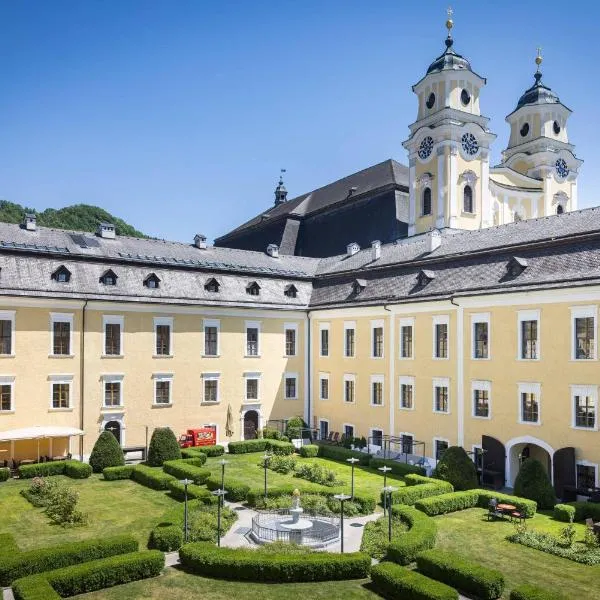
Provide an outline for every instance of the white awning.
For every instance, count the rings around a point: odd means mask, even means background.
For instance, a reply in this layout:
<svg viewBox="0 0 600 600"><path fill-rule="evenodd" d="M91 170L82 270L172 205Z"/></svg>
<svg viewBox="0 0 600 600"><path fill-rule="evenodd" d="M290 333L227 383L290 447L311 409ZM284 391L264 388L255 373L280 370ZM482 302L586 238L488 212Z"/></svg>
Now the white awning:
<svg viewBox="0 0 600 600"><path fill-rule="evenodd" d="M84 431L76 428L70 427L49 426L45 427L39 426L5 431L0 431L0 442L24 440L34 439L51 438L78 436L84 435Z"/></svg>

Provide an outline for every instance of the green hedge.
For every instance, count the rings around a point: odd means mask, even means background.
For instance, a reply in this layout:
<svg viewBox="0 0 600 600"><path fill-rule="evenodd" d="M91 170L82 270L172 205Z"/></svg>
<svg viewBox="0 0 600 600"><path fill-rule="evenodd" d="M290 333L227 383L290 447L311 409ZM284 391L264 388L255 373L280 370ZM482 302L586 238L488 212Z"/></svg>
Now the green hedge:
<svg viewBox="0 0 600 600"><path fill-rule="evenodd" d="M181 450L182 459L193 458L197 458L200 462L199 466L201 466L207 461L208 455L196 448L185 448Z"/></svg>
<svg viewBox="0 0 600 600"><path fill-rule="evenodd" d="M433 480L433 482L425 483L418 485L410 485L400 488L392 493L392 504L413 505L421 499L448 493L454 491L450 483L439 480ZM381 500L383 503L383 491L381 494Z"/></svg>
<svg viewBox="0 0 600 600"><path fill-rule="evenodd" d="M471 596L484 600L495 600L501 597L505 586L504 577L501 572L481 566L471 561L462 558L454 553L433 549L419 554L416 559L418 568L420 572L434 579L450 585Z"/></svg>
<svg viewBox="0 0 600 600"><path fill-rule="evenodd" d="M164 461L182 459L181 450L178 440L172 430L168 427L159 427L154 430L149 444L147 458L147 464L154 467L162 465Z"/></svg>
<svg viewBox="0 0 600 600"><path fill-rule="evenodd" d="M6 555L11 555L20 551L16 542L12 534L6 533L0 533L0 557Z"/></svg>
<svg viewBox="0 0 600 600"><path fill-rule="evenodd" d="M371 570L371 578L376 589L386 598L408 600L458 600L459 596L456 590L444 584L429 578L416 572L392 563L385 562L374 566Z"/></svg>
<svg viewBox="0 0 600 600"><path fill-rule="evenodd" d="M20 478L28 479L30 478L65 474L72 478L86 478L90 476L92 471L91 467L85 463L74 460L67 460L65 461L56 461L26 465L22 465L18 467L18 473Z"/></svg>
<svg viewBox="0 0 600 600"><path fill-rule="evenodd" d="M255 439L253 440L237 441L229 442L228 451L231 454L242 454L249 453L270 451L276 454L285 455L290 455L294 453L295 447L292 443L273 439Z"/></svg>
<svg viewBox="0 0 600 600"><path fill-rule="evenodd" d="M250 486L226 477L225 480L225 489L227 492L225 499L231 502L238 502L246 500L247 497L250 490ZM212 491L221 488L221 476L212 475L206 482L206 487Z"/></svg>
<svg viewBox="0 0 600 600"><path fill-rule="evenodd" d="M353 457L359 459L359 464L362 466L368 466L371 459L369 454L344 448L345 447L319 444L319 456L321 457L344 462L349 458Z"/></svg>
<svg viewBox="0 0 600 600"><path fill-rule="evenodd" d="M392 506L392 514L402 520L408 527L408 531L397 540L393 541L388 548L388 557L393 561L402 565L407 565L414 561L416 557L420 552L433 548L435 544L437 531L437 527L434 520L412 507L399 505Z"/></svg>
<svg viewBox="0 0 600 600"><path fill-rule="evenodd" d="M67 597L94 591L150 577L159 576L164 566L164 556L162 552L154 550L120 555L75 565L46 572L42 575L31 576L14 581L13 590L16 600L52 600L56 598Z"/></svg>
<svg viewBox="0 0 600 600"><path fill-rule="evenodd" d="M89 463L95 473L101 473L104 468L110 467L121 466L125 465L125 461L123 451L115 436L109 431L104 430L99 436L95 443L89 458Z"/></svg>
<svg viewBox="0 0 600 600"><path fill-rule="evenodd" d="M198 447L198 451L204 454L209 457L222 456L225 452L224 446L220 445L211 445L205 446Z"/></svg>
<svg viewBox="0 0 600 600"><path fill-rule="evenodd" d="M197 457L163 462L163 471L179 479L190 479L197 485L202 485L207 481L211 474L210 470L202 468L198 463L200 462Z"/></svg>
<svg viewBox="0 0 600 600"><path fill-rule="evenodd" d="M396 475L404 476L410 474L414 474L425 475L425 470L421 467L404 463L389 459L385 459L373 457L369 462L369 466L374 469L377 469L384 466L390 467L392 469L390 472Z"/></svg>
<svg viewBox="0 0 600 600"><path fill-rule="evenodd" d="M180 549L183 543L184 538L182 529L179 525L165 524L160 524L151 531L148 547L166 552L176 551Z"/></svg>
<svg viewBox="0 0 600 600"><path fill-rule="evenodd" d="M92 473L92 468L89 464L77 461L65 461L65 475L71 478L76 479L85 479L90 477Z"/></svg>
<svg viewBox="0 0 600 600"><path fill-rule="evenodd" d="M308 444L310 445L305 445L300 447L299 452L300 456L307 458L313 458L318 456L319 450L319 446L312 444Z"/></svg>
<svg viewBox="0 0 600 600"><path fill-rule="evenodd" d="M168 489L169 482L176 480L176 478L166 473L159 469L150 467L145 465L140 464L135 467L132 473L132 479L144 486L158 490L164 490Z"/></svg>
<svg viewBox="0 0 600 600"><path fill-rule="evenodd" d="M199 500L204 504L211 505L217 503L217 498L211 494L211 492L205 488L192 484L188 486L188 491L187 489L188 500L193 499ZM172 496L178 500L183 501L185 498L185 487L179 480L173 480L168 482L168 488Z"/></svg>
<svg viewBox="0 0 600 600"><path fill-rule="evenodd" d="M600 504L588 502L572 502L565 504L557 504L554 508L554 518L560 521L569 522L569 518L572 514L574 521L582 521L588 518L592 518L595 522L600 520Z"/></svg>
<svg viewBox="0 0 600 600"><path fill-rule="evenodd" d="M133 465L127 465L123 466L107 467L103 469L103 478L108 481L120 480L133 478L133 471L137 468Z"/></svg>
<svg viewBox="0 0 600 600"><path fill-rule="evenodd" d="M0 586L8 586L16 579L45 571L105 557L137 551L139 543L132 536L122 535L101 539L97 539L79 542L73 542L45 548L16 553L10 556L5 556L4 560L0 561Z"/></svg>
<svg viewBox="0 0 600 600"><path fill-rule="evenodd" d="M488 509L490 500L495 499L500 503L504 503L511 504L517 507L518 510L523 513L526 518L530 518L536 515L537 507L537 503L533 500L528 499L506 494L501 494L494 491L479 489L479 501L478 503L479 507Z"/></svg>
<svg viewBox="0 0 600 600"><path fill-rule="evenodd" d="M198 575L227 579L250 581L282 583L356 579L364 578L369 574L371 560L368 555L361 553L336 554L325 552L319 552L303 554L289 554L263 553L257 550L243 549L217 548L211 543L202 542L183 545L180 551L180 560L184 569Z"/></svg>
<svg viewBox="0 0 600 600"><path fill-rule="evenodd" d="M541 588L528 584L524 584L513 589L510 594L510 600L567 600L565 596L557 592Z"/></svg>
<svg viewBox="0 0 600 600"><path fill-rule="evenodd" d="M10 475L10 469L6 467L2 467L1 469L0 467L0 482L6 481L9 479Z"/></svg>

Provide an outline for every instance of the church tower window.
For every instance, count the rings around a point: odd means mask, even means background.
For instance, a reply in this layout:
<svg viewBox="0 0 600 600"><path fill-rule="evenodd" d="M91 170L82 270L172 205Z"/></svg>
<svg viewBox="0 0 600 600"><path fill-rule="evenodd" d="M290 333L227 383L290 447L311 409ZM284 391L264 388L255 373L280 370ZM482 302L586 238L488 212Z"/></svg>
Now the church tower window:
<svg viewBox="0 0 600 600"><path fill-rule="evenodd" d="M422 215L424 216L432 214L431 197L431 188L427 187L423 190L422 205Z"/></svg>
<svg viewBox="0 0 600 600"><path fill-rule="evenodd" d="M564 209L562 205L560 203L557 207L556 212L557 215L560 215L564 213Z"/></svg>
<svg viewBox="0 0 600 600"><path fill-rule="evenodd" d="M463 211L466 213L474 213L473 200L473 191L470 185L465 185L463 192Z"/></svg>

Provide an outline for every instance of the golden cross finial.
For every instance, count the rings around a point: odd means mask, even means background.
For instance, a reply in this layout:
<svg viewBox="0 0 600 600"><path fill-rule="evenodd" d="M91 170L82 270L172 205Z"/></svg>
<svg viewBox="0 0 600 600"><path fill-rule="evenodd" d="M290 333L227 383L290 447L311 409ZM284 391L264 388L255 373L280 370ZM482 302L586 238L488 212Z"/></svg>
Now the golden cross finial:
<svg viewBox="0 0 600 600"><path fill-rule="evenodd" d="M448 30L449 34L453 26L453 19L452 21L453 10L451 6L450 5L447 9L447 17L446 26Z"/></svg>
<svg viewBox="0 0 600 600"><path fill-rule="evenodd" d="M540 68L541 63L542 65L543 60L541 52L542 52L542 48L538 46L537 51L537 55L535 59L535 62L537 66L537 72L539 72Z"/></svg>

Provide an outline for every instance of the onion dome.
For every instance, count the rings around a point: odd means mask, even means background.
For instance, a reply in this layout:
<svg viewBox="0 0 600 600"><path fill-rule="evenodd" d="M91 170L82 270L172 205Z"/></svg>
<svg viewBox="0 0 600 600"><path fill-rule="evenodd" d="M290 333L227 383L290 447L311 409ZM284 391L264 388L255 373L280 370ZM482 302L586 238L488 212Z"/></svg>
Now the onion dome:
<svg viewBox="0 0 600 600"><path fill-rule="evenodd" d="M543 104L556 104L560 103L558 95L548 87L542 83L542 74L540 70L540 66L543 60L539 49L535 61L537 66L537 70L534 76L535 81L534 85L525 91L518 101L517 108L518 109L526 105Z"/></svg>
<svg viewBox="0 0 600 600"><path fill-rule="evenodd" d="M281 169L281 172L279 182L275 190L275 205L278 205L287 201L287 190L283 182L283 174L287 169Z"/></svg>
<svg viewBox="0 0 600 600"><path fill-rule="evenodd" d="M446 26L448 30L448 34L445 41L446 49L443 54L436 58L430 65L427 70L427 74L435 73L447 70L467 70L472 71L471 66L468 60L453 50L453 39L451 34L451 30L453 26L452 13L452 9L448 9L448 18L446 22Z"/></svg>

